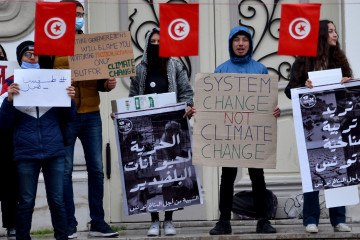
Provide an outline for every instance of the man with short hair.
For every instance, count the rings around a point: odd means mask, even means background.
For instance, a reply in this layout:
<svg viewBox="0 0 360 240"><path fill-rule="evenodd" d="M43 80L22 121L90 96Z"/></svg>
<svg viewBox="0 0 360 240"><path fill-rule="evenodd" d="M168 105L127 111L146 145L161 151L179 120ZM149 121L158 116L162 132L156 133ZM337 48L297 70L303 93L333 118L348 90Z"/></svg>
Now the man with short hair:
<svg viewBox="0 0 360 240"><path fill-rule="evenodd" d="M88 176L88 198L91 222L90 229L90 236L95 237L113 237L118 235L118 232L114 231L104 220L105 213L103 207L104 185L104 178L102 154L103 147L102 138L102 125L99 106L100 102L99 91L104 92L108 92L116 87L116 79L114 78L95 80L91 79L84 81L77 81L72 84L76 89L75 98L77 112L73 121L66 124L62 128L66 146L66 150L64 180L64 198L67 216L68 228L68 238L72 239L77 237L77 221L75 215L75 208L73 192L72 179L73 163L75 142L78 137L83 146ZM43 68L60 69L69 69L68 56L41 56L40 60L40 64ZM83 34L82 28L84 23L84 7L80 2L73 0L63 0L60 2L76 2L76 34Z"/></svg>
<svg viewBox="0 0 360 240"><path fill-rule="evenodd" d="M252 37L249 30L247 28L239 26L232 29L229 38L229 47L230 59L220 65L216 68L215 73L232 73L255 74L268 74L267 68L262 64L252 59L253 51L253 44ZM220 214L220 218L215 227L209 231L210 235L218 235L231 234L232 232L230 221L234 189L234 183L237 173L237 168L233 167L222 167L222 172L220 188L220 201L219 206ZM271 226L266 213L266 187L263 169L249 168L248 170L252 184L252 188L254 199L254 203L256 210L256 215L258 220L256 230L257 233L275 233L276 229ZM280 116L280 110L277 106L273 112L274 117Z"/></svg>

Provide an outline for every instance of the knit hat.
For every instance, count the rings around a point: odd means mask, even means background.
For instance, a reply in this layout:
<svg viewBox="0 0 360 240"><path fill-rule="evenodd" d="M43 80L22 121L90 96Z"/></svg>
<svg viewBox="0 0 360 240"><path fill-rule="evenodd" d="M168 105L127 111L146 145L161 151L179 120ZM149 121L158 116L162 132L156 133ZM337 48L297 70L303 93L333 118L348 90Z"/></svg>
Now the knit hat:
<svg viewBox="0 0 360 240"><path fill-rule="evenodd" d="M17 48L16 50L17 60L19 64L20 65L21 65L21 61L22 57L25 52L30 50L33 51L34 49L34 42L32 41L25 41L21 43L20 43Z"/></svg>

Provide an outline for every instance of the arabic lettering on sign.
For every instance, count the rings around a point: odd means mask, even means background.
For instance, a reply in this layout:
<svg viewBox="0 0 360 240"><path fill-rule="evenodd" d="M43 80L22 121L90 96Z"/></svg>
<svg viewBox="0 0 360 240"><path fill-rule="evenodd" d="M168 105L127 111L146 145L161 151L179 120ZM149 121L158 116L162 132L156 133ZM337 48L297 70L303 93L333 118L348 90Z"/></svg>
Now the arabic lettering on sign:
<svg viewBox="0 0 360 240"><path fill-rule="evenodd" d="M32 90L41 89L49 89L53 86L58 83L64 83L64 84L68 81L67 80L64 76L62 76L59 78L58 79L53 76L51 76L51 80L39 80L41 79L36 80L24 79L23 78L20 91L23 92L27 92ZM64 85L65 86L67 87L68 86Z"/></svg>

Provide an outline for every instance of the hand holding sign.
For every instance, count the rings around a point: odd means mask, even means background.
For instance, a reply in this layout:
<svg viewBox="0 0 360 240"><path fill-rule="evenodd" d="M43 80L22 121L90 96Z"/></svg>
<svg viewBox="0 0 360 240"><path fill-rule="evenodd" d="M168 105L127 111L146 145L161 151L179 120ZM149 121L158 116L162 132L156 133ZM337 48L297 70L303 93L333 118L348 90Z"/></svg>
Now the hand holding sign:
<svg viewBox="0 0 360 240"><path fill-rule="evenodd" d="M9 102L13 102L14 94L19 94L20 92L20 88L18 84L16 83L12 83L8 88L8 100Z"/></svg>

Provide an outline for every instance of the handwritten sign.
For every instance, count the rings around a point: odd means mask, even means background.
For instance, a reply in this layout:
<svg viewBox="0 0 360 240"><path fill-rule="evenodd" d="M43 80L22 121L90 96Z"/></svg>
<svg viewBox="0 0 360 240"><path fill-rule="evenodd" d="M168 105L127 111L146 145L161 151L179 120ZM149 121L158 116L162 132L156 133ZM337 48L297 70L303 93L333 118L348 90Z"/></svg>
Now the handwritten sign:
<svg viewBox="0 0 360 240"><path fill-rule="evenodd" d="M276 168L277 121L272 113L277 104L277 80L275 76L265 75L237 74L216 74L212 73L208 74L196 74L195 91L195 105L197 109L194 126L194 159L193 163L197 165L237 167Z"/></svg>
<svg viewBox="0 0 360 240"><path fill-rule="evenodd" d="M77 81L93 79L106 79L110 77L118 77L135 76L136 74L135 63L132 46L130 32L115 32L111 33L87 34L77 35L75 41L75 52L74 56L69 56L69 63L72 73L73 78Z"/></svg>
<svg viewBox="0 0 360 240"><path fill-rule="evenodd" d="M20 88L20 94L14 96L14 106L30 106L53 107L71 107L71 99L68 95L66 88L71 85L71 71L69 70L38 69L15 69L14 82L19 84Z"/></svg>
<svg viewBox="0 0 360 240"><path fill-rule="evenodd" d="M201 191L196 167L192 165L192 154L190 130L188 119L183 117L186 110L186 104L177 104L173 106L136 111L129 113L115 113L116 118L115 122L123 190L125 213L129 215L165 210L169 210L202 203Z"/></svg>
<svg viewBox="0 0 360 240"><path fill-rule="evenodd" d="M13 61L0 61L0 93L3 93L3 89L2 89L7 80L13 80L14 78L14 70L19 68L19 66L17 62Z"/></svg>
<svg viewBox="0 0 360 240"><path fill-rule="evenodd" d="M360 81L359 79L343 85L338 84L316 87L312 89L304 88L292 89L291 91L295 129L304 192L309 192L319 190L359 184L360 180L360 167L359 163L360 155L360 107L359 103L360 95Z"/></svg>

